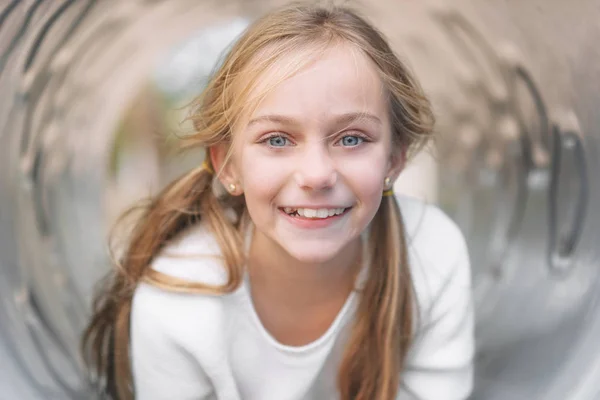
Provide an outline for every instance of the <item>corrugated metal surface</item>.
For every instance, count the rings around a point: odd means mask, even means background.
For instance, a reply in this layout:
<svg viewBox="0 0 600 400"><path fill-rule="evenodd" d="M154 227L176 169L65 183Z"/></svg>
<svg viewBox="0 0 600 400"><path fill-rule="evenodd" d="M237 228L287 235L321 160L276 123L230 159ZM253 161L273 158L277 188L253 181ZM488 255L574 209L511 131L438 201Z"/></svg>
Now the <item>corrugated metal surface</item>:
<svg viewBox="0 0 600 400"><path fill-rule="evenodd" d="M600 218L597 186L600 89L600 2L592 0L566 2L558 0L474 0L421 2L381 0L361 6L382 28L422 80L438 111L440 137L435 155L425 154L400 185L441 204L459 223L469 241L473 263L477 316L478 362L475 399L598 399L600 311L597 302ZM120 164L125 184L110 184L110 163L123 112L140 99L140 92L173 46L194 35L196 50L206 56L193 64L204 74L216 60L217 54L246 23L276 2L157 1L5 0L0 2L0 229L0 356L3 362L0 384L0 399L88 398L75 343L85 320L92 285L106 270L105 237L112 210L160 184L163 165L157 165L154 144L141 137L134 140L140 150ZM142 178L144 185L134 186L125 171Z"/></svg>

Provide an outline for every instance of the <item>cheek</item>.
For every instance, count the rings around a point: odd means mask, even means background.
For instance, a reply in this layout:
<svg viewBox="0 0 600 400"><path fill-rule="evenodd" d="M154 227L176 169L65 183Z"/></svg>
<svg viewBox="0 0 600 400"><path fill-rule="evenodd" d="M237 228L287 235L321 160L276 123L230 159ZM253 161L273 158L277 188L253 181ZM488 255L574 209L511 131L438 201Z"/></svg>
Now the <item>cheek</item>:
<svg viewBox="0 0 600 400"><path fill-rule="evenodd" d="M271 205L273 197L277 191L274 187L273 182L269 177L248 170L243 173L245 174L243 185L244 195L247 209L253 221L264 221L269 219Z"/></svg>
<svg viewBox="0 0 600 400"><path fill-rule="evenodd" d="M285 160L277 160L272 157L266 157L259 151L250 149L246 149L242 154L239 173L240 179L245 195L247 204L249 209L255 209L259 206L263 206L274 198L285 181L288 175L285 165Z"/></svg>
<svg viewBox="0 0 600 400"><path fill-rule="evenodd" d="M379 196L383 188L383 184L387 171L388 166L386 152L379 149L375 150L363 157L356 157L351 161L340 163L338 169L344 177L345 181L349 183L356 192L368 197Z"/></svg>

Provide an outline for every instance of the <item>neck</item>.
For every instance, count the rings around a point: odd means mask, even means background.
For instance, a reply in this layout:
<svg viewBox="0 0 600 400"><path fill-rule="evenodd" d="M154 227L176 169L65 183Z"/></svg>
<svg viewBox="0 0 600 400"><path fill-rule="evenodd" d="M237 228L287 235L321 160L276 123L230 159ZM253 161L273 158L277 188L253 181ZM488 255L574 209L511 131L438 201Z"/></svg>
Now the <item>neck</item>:
<svg viewBox="0 0 600 400"><path fill-rule="evenodd" d="M266 293L275 301L282 301L293 307L307 307L320 304L333 296L337 297L341 294L347 296L354 286L356 276L361 266L360 262L362 245L360 237L343 248L333 259L322 262L303 262L292 257L283 249L258 232L257 231L250 247L249 262L249 273L252 285L260 289L261 293Z"/></svg>
<svg viewBox="0 0 600 400"><path fill-rule="evenodd" d="M336 257L325 262L315 263L306 263L293 258L283 249L273 243L267 238L256 231L250 248L248 270L251 284L250 288L255 309L265 327L279 342L290 345L301 345L309 343L320 337L330 326L354 288L355 278L361 267L360 261L362 249L361 238L348 244Z"/></svg>

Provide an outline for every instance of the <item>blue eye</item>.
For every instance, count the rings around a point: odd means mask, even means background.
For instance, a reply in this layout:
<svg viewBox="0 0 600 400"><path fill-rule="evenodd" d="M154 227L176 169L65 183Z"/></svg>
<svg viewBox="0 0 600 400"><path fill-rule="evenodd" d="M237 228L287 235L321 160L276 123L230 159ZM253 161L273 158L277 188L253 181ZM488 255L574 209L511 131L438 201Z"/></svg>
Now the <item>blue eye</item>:
<svg viewBox="0 0 600 400"><path fill-rule="evenodd" d="M341 144L344 146L349 147L354 147L358 145L364 141L362 137L354 135L346 135L348 136L344 136L341 140Z"/></svg>
<svg viewBox="0 0 600 400"><path fill-rule="evenodd" d="M273 136L268 138L268 142L270 146L275 147L283 147L288 143L288 139L282 136L277 135L279 136Z"/></svg>

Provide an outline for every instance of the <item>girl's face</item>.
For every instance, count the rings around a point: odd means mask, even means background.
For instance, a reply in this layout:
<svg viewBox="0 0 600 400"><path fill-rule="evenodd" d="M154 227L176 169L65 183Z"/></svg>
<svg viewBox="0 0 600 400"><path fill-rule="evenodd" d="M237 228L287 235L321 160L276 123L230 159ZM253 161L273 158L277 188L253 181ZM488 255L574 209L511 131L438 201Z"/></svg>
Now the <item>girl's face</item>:
<svg viewBox="0 0 600 400"><path fill-rule="evenodd" d="M401 160L393 162L388 107L381 81L371 61L350 46L334 46L314 62L273 89L238 131L233 154L233 165L231 177L244 193L248 210L256 228L255 236L261 236L261 242L277 245L297 260L305 262L325 262L332 259L348 246L355 244L374 216L381 202L385 179L388 175L393 181L399 172ZM269 74L262 77L262 84L268 84Z"/></svg>

